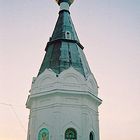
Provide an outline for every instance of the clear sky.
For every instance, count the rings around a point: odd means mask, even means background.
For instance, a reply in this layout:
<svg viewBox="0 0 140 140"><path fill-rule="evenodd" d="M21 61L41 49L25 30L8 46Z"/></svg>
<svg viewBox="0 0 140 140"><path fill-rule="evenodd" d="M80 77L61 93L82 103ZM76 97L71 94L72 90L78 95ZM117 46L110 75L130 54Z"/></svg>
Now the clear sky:
<svg viewBox="0 0 140 140"><path fill-rule="evenodd" d="M96 78L99 85L99 97L103 100L103 104L100 107L100 132L101 140L140 140L140 0L75 0L70 9L72 18L82 45L85 47L84 51L87 57L90 67ZM32 77L37 75L40 66L45 53L44 49L51 35L58 16L59 6L52 0L0 0L0 140L25 140L27 133L28 111L25 107L26 100L31 86Z"/></svg>

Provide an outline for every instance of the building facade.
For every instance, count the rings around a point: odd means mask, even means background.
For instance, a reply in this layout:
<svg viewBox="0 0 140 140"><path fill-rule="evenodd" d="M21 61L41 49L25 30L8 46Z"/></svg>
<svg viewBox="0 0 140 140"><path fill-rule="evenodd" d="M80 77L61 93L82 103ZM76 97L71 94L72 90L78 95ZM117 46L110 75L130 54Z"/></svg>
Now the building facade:
<svg viewBox="0 0 140 140"><path fill-rule="evenodd" d="M32 84L29 97L28 97L26 105L30 110L28 129L28 133L27 140L100 140L99 135L99 120L98 107L102 101L98 97L98 86L93 74L92 73L89 66L83 51L84 48L81 44L79 40L72 21L70 15L69 8L73 1L74 0L56 0L60 7L59 16L55 28L51 37L49 41L46 46L44 59L41 66L37 76L33 78Z"/></svg>

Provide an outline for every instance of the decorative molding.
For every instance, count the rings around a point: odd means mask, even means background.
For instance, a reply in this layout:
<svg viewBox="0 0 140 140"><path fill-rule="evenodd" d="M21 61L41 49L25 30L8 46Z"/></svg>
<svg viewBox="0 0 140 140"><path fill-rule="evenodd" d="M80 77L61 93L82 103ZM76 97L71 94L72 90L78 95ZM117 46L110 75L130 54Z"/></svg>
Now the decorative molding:
<svg viewBox="0 0 140 140"><path fill-rule="evenodd" d="M52 69L47 69L35 79L34 77L33 81L34 81L31 88L31 95L33 94L37 94L45 91L48 92L54 90L59 90L76 91L91 92L93 94L97 96L98 94L98 86L96 81L93 75L89 75L87 79L80 73L72 67L68 68L70 69L65 70L58 75L56 77L56 73L51 70Z"/></svg>

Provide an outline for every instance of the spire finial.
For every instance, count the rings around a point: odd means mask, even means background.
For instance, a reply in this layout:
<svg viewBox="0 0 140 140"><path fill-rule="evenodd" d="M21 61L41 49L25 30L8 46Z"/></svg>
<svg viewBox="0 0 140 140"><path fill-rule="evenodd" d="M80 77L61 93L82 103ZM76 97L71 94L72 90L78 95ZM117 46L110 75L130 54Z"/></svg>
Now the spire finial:
<svg viewBox="0 0 140 140"><path fill-rule="evenodd" d="M58 4L59 5L63 2L68 3L70 7L70 5L75 1L73 0L56 0L56 1Z"/></svg>

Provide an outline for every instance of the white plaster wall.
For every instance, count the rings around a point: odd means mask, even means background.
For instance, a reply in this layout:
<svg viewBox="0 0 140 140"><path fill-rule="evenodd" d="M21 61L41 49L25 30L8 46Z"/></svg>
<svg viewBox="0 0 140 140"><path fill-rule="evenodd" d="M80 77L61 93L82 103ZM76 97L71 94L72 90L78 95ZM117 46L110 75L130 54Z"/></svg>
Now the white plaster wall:
<svg viewBox="0 0 140 140"><path fill-rule="evenodd" d="M98 111L98 107L101 103L101 100L97 96L98 91L98 87L96 82L91 74L86 80L79 72L78 72L72 68L64 71L57 77L53 71L49 70L45 70L38 78L34 79L32 84L31 93L27 101L27 106L30 110L29 124L28 129L28 140L38 140L38 135L39 131L43 128L47 128L49 131L50 140L64 140L64 135L67 128L74 128L77 132L77 140L88 140L89 138L90 131L92 131L96 134L95 140L99 140L99 132Z"/></svg>
<svg viewBox="0 0 140 140"><path fill-rule="evenodd" d="M66 129L71 127L76 129L78 135L78 139L81 140L88 139L89 135L89 134L91 130L95 132L97 137L98 137L98 123L96 122L98 119L98 110L97 106L91 105L92 100L90 100L90 97L86 97L79 95L75 95L73 98L73 95L69 96L71 95L63 94L56 93L52 95L47 95L46 97L42 97L38 99L33 99L33 106L31 110L29 129L30 127L30 139L33 140L31 139L37 140L38 134L40 130L44 127L48 129L50 134L50 139L53 140L60 139L64 139L64 134L66 130Z"/></svg>
<svg viewBox="0 0 140 140"><path fill-rule="evenodd" d="M58 75L55 73L50 69L48 70L47 68L40 76L36 78L33 78L33 81L31 89L31 94L37 94L41 92L48 91L46 92L51 91L56 89L65 90L73 90L85 92L90 92L90 93L95 95L98 96L98 86L96 81L93 75L91 74L87 77L86 78L80 73L73 68L71 66L70 68L62 72Z"/></svg>

